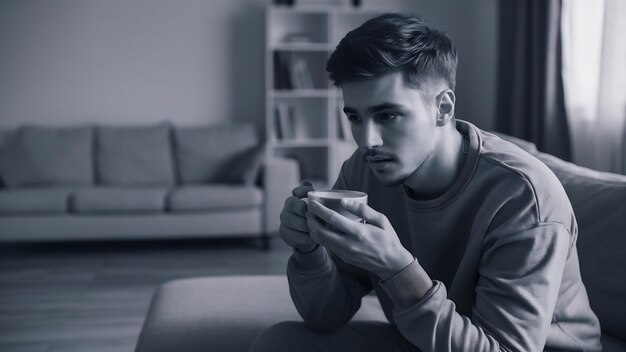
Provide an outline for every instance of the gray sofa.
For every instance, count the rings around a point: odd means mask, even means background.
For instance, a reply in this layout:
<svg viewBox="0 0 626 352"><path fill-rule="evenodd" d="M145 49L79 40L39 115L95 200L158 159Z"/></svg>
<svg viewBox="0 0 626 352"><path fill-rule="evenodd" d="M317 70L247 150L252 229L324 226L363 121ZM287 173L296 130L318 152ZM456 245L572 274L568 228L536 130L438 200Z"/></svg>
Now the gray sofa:
<svg viewBox="0 0 626 352"><path fill-rule="evenodd" d="M253 340L262 330L278 322L286 320L301 320L290 299L286 278L282 276L231 276L182 279L164 284L155 292L135 352L198 351L230 352L245 351ZM626 351L626 176L598 172L583 168L537 151L534 145L514 138L507 138L533 154L549 166L560 179L572 203L579 226L578 250L582 276L586 286L592 308L600 319L604 351ZM376 297L366 296L362 306L354 319L386 321Z"/></svg>
<svg viewBox="0 0 626 352"><path fill-rule="evenodd" d="M298 180L297 163L284 159L266 160L255 130L251 124L222 124L209 126L175 127L167 122L140 126L84 126L62 127L27 126L2 130L0 140L0 241L43 241L66 240L183 238L221 236L258 236L265 238L278 229L278 214L284 200Z"/></svg>

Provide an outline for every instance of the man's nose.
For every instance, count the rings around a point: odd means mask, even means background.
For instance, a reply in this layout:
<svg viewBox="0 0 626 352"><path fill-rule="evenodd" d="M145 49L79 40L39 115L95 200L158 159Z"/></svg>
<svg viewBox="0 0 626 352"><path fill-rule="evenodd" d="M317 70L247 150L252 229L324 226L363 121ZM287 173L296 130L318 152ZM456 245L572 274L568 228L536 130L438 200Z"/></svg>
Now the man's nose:
<svg viewBox="0 0 626 352"><path fill-rule="evenodd" d="M362 147L366 149L370 149L374 147L378 147L382 145L382 140L379 128L373 121L369 119L364 121L362 140Z"/></svg>

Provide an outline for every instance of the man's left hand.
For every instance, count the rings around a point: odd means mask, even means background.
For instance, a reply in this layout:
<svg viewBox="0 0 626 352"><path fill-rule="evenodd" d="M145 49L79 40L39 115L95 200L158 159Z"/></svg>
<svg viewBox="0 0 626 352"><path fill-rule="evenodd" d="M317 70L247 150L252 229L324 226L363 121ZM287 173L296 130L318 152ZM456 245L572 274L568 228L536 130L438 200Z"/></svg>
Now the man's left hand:
<svg viewBox="0 0 626 352"><path fill-rule="evenodd" d="M354 265L377 275L382 281L386 281L413 262L414 258L402 245L395 231L386 216L365 204L344 199L341 205L347 210L365 220L367 223L360 223L344 216L328 208L316 201L309 201L309 210L307 214L307 221L311 237L316 241L334 253L346 263ZM324 225L316 216L332 227Z"/></svg>

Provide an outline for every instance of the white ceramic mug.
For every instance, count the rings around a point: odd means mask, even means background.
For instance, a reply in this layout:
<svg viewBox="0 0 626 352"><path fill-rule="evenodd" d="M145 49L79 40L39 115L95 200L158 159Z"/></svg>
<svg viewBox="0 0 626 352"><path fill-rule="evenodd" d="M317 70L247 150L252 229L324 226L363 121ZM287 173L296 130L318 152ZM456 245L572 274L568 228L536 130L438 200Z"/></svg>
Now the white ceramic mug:
<svg viewBox="0 0 626 352"><path fill-rule="evenodd" d="M321 190L319 191L309 191L307 194L307 200L314 200L346 217L359 222L363 222L361 218L345 209L341 204L341 200L347 198L360 203L367 204L368 200L368 194L360 191L344 190Z"/></svg>

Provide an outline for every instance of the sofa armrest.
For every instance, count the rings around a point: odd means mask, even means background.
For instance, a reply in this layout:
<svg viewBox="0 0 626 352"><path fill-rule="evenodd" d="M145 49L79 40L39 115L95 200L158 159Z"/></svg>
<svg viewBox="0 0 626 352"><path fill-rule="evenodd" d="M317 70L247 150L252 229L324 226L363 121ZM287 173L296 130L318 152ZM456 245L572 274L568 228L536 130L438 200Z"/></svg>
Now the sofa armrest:
<svg viewBox="0 0 626 352"><path fill-rule="evenodd" d="M292 189L298 185L300 178L299 165L296 160L285 158L271 158L266 161L263 173L265 197L264 226L264 232L267 234L272 234L278 231L280 223L279 217L286 198L290 196Z"/></svg>

